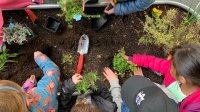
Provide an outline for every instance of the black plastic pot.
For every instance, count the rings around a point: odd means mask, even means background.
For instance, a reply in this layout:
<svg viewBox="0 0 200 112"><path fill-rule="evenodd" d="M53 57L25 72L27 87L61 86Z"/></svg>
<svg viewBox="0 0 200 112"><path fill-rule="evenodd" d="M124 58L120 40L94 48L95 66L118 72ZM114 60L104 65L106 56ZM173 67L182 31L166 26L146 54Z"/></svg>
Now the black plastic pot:
<svg viewBox="0 0 200 112"><path fill-rule="evenodd" d="M100 17L100 18L93 20L92 24L92 28L93 28L98 31L99 30L107 23L108 19L108 16L110 16L105 13L103 13ZM109 10L113 8L112 4L109 4L108 8L106 9Z"/></svg>
<svg viewBox="0 0 200 112"><path fill-rule="evenodd" d="M54 33L58 32L61 28L62 25L60 21L52 17L48 17L45 25L45 28L50 31Z"/></svg>

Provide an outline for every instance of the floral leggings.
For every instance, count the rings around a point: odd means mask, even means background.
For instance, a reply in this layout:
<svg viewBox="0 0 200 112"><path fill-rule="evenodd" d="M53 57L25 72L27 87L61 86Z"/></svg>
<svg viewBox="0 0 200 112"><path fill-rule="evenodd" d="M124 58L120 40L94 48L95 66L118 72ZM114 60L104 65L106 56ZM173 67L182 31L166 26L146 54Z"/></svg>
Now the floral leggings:
<svg viewBox="0 0 200 112"><path fill-rule="evenodd" d="M41 79L41 80L38 81L37 85L38 86L31 89L27 92L27 101L30 106L30 111L33 112L56 112L58 109L58 104L56 96L60 79L60 71L57 65L53 62L44 54L38 51L34 53L34 57L35 61L42 70L44 75Z"/></svg>

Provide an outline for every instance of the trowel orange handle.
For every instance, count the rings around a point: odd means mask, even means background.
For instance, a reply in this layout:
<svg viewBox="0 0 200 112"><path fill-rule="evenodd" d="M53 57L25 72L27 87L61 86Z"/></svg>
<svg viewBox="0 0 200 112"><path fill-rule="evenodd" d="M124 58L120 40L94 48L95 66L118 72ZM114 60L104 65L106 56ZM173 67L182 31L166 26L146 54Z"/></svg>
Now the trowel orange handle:
<svg viewBox="0 0 200 112"><path fill-rule="evenodd" d="M33 11L29 10L31 9L25 8L24 7L25 12L26 12L33 23L35 22L37 18Z"/></svg>
<svg viewBox="0 0 200 112"><path fill-rule="evenodd" d="M84 59L83 54L80 54L78 62L77 71L78 74L80 74L82 70L83 64L83 57Z"/></svg>

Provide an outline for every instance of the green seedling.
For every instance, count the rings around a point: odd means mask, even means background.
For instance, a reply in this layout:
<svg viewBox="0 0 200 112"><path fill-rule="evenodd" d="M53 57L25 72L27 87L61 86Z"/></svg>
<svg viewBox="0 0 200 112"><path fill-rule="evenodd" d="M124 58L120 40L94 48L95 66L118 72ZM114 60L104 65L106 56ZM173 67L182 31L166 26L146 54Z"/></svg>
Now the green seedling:
<svg viewBox="0 0 200 112"><path fill-rule="evenodd" d="M4 70L6 68L5 64L9 62L17 62L15 60L11 60L10 58L14 58L18 56L17 55L16 53L11 53L13 54L8 53L8 50L3 51L0 55L0 71Z"/></svg>
<svg viewBox="0 0 200 112"><path fill-rule="evenodd" d="M96 91L98 89L95 83L99 78L100 77L98 77L96 72L90 72L86 74L85 73L83 80L79 83L76 85L76 90L79 94L80 93L84 94L85 93L91 88L91 89Z"/></svg>
<svg viewBox="0 0 200 112"><path fill-rule="evenodd" d="M62 59L62 63L65 64L63 63L72 64L73 60L73 59L72 55L68 54L63 54Z"/></svg>
<svg viewBox="0 0 200 112"><path fill-rule="evenodd" d="M113 69L118 72L118 74L122 77L126 76L125 75L125 72L128 71L129 71L133 72L136 66L137 65L133 65L135 64L128 62L125 58L124 60L125 55L125 51L123 47L117 54L115 54L113 61Z"/></svg>

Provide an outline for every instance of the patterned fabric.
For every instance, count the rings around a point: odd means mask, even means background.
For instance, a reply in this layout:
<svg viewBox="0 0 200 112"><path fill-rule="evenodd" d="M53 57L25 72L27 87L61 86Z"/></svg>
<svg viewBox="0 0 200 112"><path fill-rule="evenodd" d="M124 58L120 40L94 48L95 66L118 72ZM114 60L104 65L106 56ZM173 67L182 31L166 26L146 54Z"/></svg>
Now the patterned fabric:
<svg viewBox="0 0 200 112"><path fill-rule="evenodd" d="M42 70L44 75L40 81L38 81L37 85L38 86L31 89L27 92L27 100L30 105L30 111L33 112L57 112L58 108L58 104L56 96L58 88L60 76L60 72L58 66L54 63L45 55L41 53L40 53L34 57L35 61L39 66Z"/></svg>

